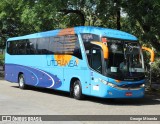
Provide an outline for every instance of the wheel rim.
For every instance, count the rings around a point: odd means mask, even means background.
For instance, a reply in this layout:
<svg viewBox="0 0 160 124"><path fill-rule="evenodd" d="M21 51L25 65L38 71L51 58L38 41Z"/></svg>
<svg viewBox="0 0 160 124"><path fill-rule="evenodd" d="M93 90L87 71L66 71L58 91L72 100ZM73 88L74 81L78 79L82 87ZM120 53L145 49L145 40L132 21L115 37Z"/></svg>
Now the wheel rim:
<svg viewBox="0 0 160 124"><path fill-rule="evenodd" d="M24 83L24 80L21 76L19 79L19 83L20 87L23 87Z"/></svg>
<svg viewBox="0 0 160 124"><path fill-rule="evenodd" d="M74 95L77 96L79 95L80 89L79 85L77 83L74 87Z"/></svg>

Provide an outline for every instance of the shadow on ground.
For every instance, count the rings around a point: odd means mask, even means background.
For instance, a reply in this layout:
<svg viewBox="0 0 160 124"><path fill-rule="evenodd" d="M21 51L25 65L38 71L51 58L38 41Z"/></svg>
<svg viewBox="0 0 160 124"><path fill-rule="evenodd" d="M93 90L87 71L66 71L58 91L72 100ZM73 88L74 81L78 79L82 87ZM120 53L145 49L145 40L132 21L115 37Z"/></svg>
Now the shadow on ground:
<svg viewBox="0 0 160 124"><path fill-rule="evenodd" d="M127 105L136 106L151 105L155 105L160 104L160 94L154 93L146 93L145 97L144 98L130 99L108 99L98 98L94 97L86 96L85 97L82 101L87 101L101 104L110 105L114 105L123 106ZM37 92L45 93L48 94L52 94L56 95L70 98L70 94L66 92L59 91L51 89L40 88L32 87L28 86L26 90L31 90ZM12 87L16 88L20 88L17 86L12 86Z"/></svg>

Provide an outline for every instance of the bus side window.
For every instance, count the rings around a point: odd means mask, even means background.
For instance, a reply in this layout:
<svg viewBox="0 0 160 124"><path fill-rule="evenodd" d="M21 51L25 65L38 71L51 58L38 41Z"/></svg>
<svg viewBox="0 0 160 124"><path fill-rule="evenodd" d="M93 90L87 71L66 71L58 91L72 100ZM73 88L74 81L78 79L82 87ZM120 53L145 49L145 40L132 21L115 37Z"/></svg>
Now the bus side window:
<svg viewBox="0 0 160 124"><path fill-rule="evenodd" d="M28 39L26 45L26 51L27 55L32 55L37 53L36 50L36 43L37 39L35 38L33 39Z"/></svg>
<svg viewBox="0 0 160 124"><path fill-rule="evenodd" d="M50 54L54 54L55 46L54 37L50 37L49 48L49 50Z"/></svg>
<svg viewBox="0 0 160 124"><path fill-rule="evenodd" d="M49 53L48 48L49 50L49 38L38 38L37 41L38 39L37 44L37 53L40 54L48 54Z"/></svg>
<svg viewBox="0 0 160 124"><path fill-rule="evenodd" d="M7 42L7 53L11 54L12 56L14 53L14 42Z"/></svg>
<svg viewBox="0 0 160 124"><path fill-rule="evenodd" d="M17 41L18 45L17 48L19 56L20 55L25 55L26 53L26 47L25 49L26 45L26 42L24 41Z"/></svg>
<svg viewBox="0 0 160 124"><path fill-rule="evenodd" d="M50 37L49 49L49 53L52 54L63 54L64 51L63 50L64 40L64 36L56 36L54 37Z"/></svg>
<svg viewBox="0 0 160 124"><path fill-rule="evenodd" d="M17 53L17 49L16 44L17 46L16 40L15 42L9 41L7 47L7 53L11 55L16 55Z"/></svg>
<svg viewBox="0 0 160 124"><path fill-rule="evenodd" d="M75 41L75 47L73 52L73 56L78 57L76 58L82 59L82 55L79 42L78 38L76 38Z"/></svg>
<svg viewBox="0 0 160 124"><path fill-rule="evenodd" d="M18 42L16 41L14 42L13 43L13 52L12 50L13 54L13 55L17 55L18 53Z"/></svg>

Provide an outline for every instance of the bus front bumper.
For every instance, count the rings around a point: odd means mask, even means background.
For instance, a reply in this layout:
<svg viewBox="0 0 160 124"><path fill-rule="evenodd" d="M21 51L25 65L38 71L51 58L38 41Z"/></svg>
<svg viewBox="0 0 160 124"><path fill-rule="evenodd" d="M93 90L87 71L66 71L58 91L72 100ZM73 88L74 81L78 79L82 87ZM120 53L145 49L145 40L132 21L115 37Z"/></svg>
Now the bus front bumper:
<svg viewBox="0 0 160 124"><path fill-rule="evenodd" d="M120 90L112 87L108 87L106 91L101 94L103 96L101 97L108 98L143 98L145 93L145 88L133 89L135 90L131 89L125 90Z"/></svg>

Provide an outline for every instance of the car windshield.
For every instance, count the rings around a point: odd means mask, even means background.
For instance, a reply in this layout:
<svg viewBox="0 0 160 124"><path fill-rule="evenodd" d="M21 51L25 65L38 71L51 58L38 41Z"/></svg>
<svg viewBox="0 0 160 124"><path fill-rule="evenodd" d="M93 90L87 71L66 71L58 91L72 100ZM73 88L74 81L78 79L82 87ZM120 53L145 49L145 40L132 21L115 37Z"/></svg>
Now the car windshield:
<svg viewBox="0 0 160 124"><path fill-rule="evenodd" d="M107 45L109 49L109 57L107 61L106 62L106 71L108 76L116 79L127 80L134 80L134 77L138 77L142 75L144 71L143 56L141 51L140 46L137 42L133 41L125 41L112 39L108 39L107 44Z"/></svg>

